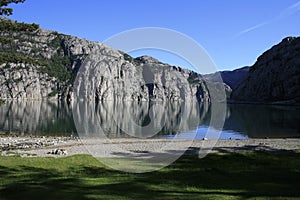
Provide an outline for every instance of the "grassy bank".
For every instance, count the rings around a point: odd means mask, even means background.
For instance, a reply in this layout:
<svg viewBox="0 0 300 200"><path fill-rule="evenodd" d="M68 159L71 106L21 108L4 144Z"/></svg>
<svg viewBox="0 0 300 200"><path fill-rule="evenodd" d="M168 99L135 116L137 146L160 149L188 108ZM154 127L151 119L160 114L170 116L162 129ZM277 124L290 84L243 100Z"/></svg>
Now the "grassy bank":
<svg viewBox="0 0 300 200"><path fill-rule="evenodd" d="M208 156L203 159L199 159L195 156L185 156L180 159L168 167L159 171L143 174L130 174L111 170L100 164L93 157L85 155L79 155L63 158L31 158L9 157L0 157L0 172L1 176L0 189L0 195L1 199L95 199L300 199L300 155L296 153L273 154L261 153L240 153L238 154L213 154Z"/></svg>

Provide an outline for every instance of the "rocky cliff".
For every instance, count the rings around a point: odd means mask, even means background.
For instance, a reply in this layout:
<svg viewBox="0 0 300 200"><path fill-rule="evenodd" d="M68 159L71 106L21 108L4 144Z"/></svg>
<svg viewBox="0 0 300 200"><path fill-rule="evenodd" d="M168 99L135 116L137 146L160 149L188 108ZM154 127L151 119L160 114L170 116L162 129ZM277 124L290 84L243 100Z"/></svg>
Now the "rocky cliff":
<svg viewBox="0 0 300 200"><path fill-rule="evenodd" d="M0 99L49 99L72 100L73 96L74 81L77 80L75 84L75 96L98 100L111 100L117 98L124 100L139 100L143 101L156 100L188 100L195 99L199 101L210 101L210 96L206 84L199 74L179 67L172 66L162 63L155 59L147 56L136 58L135 59L124 53L110 48L103 44L89 41L75 37L41 29L35 25L30 25L16 22L1 18L0 23ZM96 59L98 63L89 65L86 59ZM80 71L80 76L76 79L78 71Z"/></svg>
<svg viewBox="0 0 300 200"><path fill-rule="evenodd" d="M282 40L283 41L264 53L258 58L256 63L250 68L249 72L244 80L232 93L232 99L236 101L264 103L300 104L300 37L289 37Z"/></svg>
<svg viewBox="0 0 300 200"><path fill-rule="evenodd" d="M79 70L78 76L74 85L75 97L80 99L111 100L128 100L147 101L151 100L155 101L180 100L189 100L208 101L210 97L205 82L202 80L200 75L188 70L162 63L151 57L144 56L134 59L117 51L103 52L94 52L92 58L89 57Z"/></svg>

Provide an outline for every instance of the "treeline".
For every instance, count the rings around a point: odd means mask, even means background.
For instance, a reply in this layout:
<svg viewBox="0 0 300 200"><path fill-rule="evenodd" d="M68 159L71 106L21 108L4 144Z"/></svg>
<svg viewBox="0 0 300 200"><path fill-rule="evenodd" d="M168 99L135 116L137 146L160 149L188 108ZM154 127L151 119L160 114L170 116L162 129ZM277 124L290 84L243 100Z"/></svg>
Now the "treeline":
<svg viewBox="0 0 300 200"><path fill-rule="evenodd" d="M39 25L34 23L30 24L25 23L21 23L8 20L1 20L0 23L0 31L16 31L21 32L19 31L29 32L33 32L39 29Z"/></svg>

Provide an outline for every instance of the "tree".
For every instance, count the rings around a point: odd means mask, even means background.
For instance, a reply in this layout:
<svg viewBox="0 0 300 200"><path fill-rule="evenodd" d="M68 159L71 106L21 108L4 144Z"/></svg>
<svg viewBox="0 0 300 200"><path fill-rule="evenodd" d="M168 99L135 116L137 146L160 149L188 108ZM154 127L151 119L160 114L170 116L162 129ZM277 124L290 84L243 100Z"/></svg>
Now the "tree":
<svg viewBox="0 0 300 200"><path fill-rule="evenodd" d="M16 4L20 3L24 3L26 1L24 0L0 0L0 15L5 15L7 16L12 15L13 11L13 9L11 8L7 8L8 4L14 3Z"/></svg>

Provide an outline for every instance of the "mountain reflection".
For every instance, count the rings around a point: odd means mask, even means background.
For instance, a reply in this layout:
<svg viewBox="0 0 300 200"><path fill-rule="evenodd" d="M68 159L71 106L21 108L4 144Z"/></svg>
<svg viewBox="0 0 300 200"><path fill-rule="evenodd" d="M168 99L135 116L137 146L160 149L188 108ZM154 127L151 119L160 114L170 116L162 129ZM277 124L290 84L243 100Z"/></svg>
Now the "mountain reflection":
<svg viewBox="0 0 300 200"><path fill-rule="evenodd" d="M75 102L71 105L56 102L46 101L11 101L0 106L0 132L5 133L11 133L19 135L53 135L57 136L78 135L82 137L89 136L103 136L111 138L120 137L126 137L147 138L151 137L160 138L166 138L165 136L172 136L178 133L189 133L194 132L199 127L198 132L205 132L206 128L210 125L211 113L209 104L199 104L196 102L136 102L132 101L122 102L107 101L96 104L91 102L86 103L82 102ZM224 139L238 135L242 137L256 138L271 137L275 138L290 137L300 137L300 107L251 105L228 105L227 110L225 123L220 137ZM206 135L202 133L202 135L196 138L202 139Z"/></svg>
<svg viewBox="0 0 300 200"><path fill-rule="evenodd" d="M196 102L187 103L183 102L146 102L128 101L124 102L114 101L106 101L95 104L94 102L78 102L73 104L73 114L76 127L80 136L117 137L128 137L147 138L160 135L171 135L190 130L196 130L201 122L201 120L206 114L208 110L208 106L204 104L199 104Z"/></svg>
<svg viewBox="0 0 300 200"><path fill-rule="evenodd" d="M11 101L4 104L0 106L0 132L17 134L20 135L56 135L56 136L76 134L76 130L73 122L72 113L72 109L67 105L62 103L47 101Z"/></svg>
<svg viewBox="0 0 300 200"><path fill-rule="evenodd" d="M174 134L189 130L195 130L208 110L208 105L200 104L196 102L192 103L177 102L167 103L141 102L117 102L111 101L101 102L96 104L92 102L85 103L81 102L70 105L49 101L10 101L0 106L0 132L17 134L18 135L54 135L58 136L65 135L77 135L77 131L80 136L92 135L97 136L101 133L108 137L134 137L145 138L167 134Z"/></svg>

